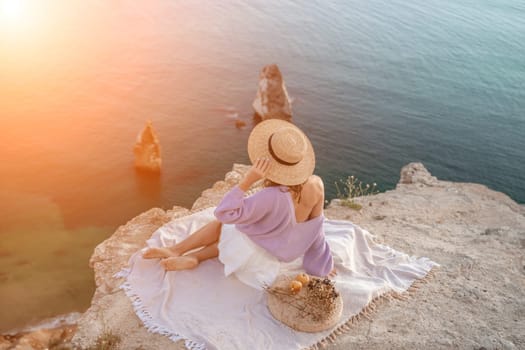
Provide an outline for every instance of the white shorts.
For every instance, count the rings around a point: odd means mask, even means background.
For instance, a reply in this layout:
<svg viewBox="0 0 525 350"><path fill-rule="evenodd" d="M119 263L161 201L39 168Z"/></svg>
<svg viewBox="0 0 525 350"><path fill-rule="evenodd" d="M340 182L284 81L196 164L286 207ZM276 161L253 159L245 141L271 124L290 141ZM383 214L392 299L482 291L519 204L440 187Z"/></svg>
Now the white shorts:
<svg viewBox="0 0 525 350"><path fill-rule="evenodd" d="M281 267L279 260L254 242L246 235L236 229L234 225L223 224L218 247L220 252L218 258L224 265L224 272L226 276L234 275L242 282L254 288L261 290L266 286L270 286L278 275Z"/></svg>

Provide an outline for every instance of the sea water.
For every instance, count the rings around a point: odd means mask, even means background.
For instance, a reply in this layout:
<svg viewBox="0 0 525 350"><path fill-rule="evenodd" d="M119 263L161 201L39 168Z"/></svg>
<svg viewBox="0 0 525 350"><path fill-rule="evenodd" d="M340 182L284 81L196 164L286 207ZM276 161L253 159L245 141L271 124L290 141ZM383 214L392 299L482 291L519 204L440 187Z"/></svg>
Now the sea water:
<svg viewBox="0 0 525 350"><path fill-rule="evenodd" d="M382 191L395 187L401 166L419 160L439 179L481 183L525 203L525 2L516 0L468 1L359 0L339 1L79 1L43 2L26 0L14 11L4 6L0 19L0 120L2 124L0 158L0 310L0 330L6 330L40 318L88 307L93 290L93 277L87 262L95 246L128 220L151 207L190 206L200 193L222 177L236 163L248 163L245 144L253 124L251 104L256 92L259 71L265 64L278 63L293 101L293 121L310 136L317 155L316 173L324 178L328 200L336 196L335 182L352 174L367 183L376 182ZM159 177L134 172L132 151L137 133L151 120L162 145L163 170ZM244 120L248 126L237 130L234 119Z"/></svg>

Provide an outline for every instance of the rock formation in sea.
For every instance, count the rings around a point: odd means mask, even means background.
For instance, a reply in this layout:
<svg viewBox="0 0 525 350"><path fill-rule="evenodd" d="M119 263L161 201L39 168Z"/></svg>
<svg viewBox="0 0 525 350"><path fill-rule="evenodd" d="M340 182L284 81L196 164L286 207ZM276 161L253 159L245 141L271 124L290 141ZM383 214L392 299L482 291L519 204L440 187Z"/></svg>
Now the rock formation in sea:
<svg viewBox="0 0 525 350"><path fill-rule="evenodd" d="M377 241L412 255L426 256L441 264L433 279L405 300L390 300L379 306L371 319L362 319L325 349L379 349L388 344L388 349L525 349L525 259L525 208L505 195L478 184L442 181L433 177L421 163L411 163L401 169L401 179L394 190L353 199L363 207L358 211L352 210L335 198L325 210L325 216L334 219L350 220L371 232ZM166 337L148 332L135 314L130 300L118 286L124 281L113 276L125 266L132 253L145 246L145 242L155 230L172 219L215 205L229 189L239 182L248 166L234 165L233 170L226 174L225 180L217 182L197 199L191 210L179 207L166 211L154 208L134 218L120 228L109 238L97 246L90 261L95 273L96 290L90 308L79 318L73 344L78 348L87 349L105 334L112 334L120 338L119 349L184 349L183 342L174 343ZM4 349L0 338L0 349Z"/></svg>
<svg viewBox="0 0 525 350"><path fill-rule="evenodd" d="M162 163L160 142L150 120L148 122L142 131L138 134L136 143L134 147L135 163L135 167L140 170L144 170L154 172L160 172Z"/></svg>
<svg viewBox="0 0 525 350"><path fill-rule="evenodd" d="M257 93L255 99L252 104L256 115L263 120L273 118L277 119L290 120L292 117L292 111L291 102L281 72L276 64L264 66L260 73Z"/></svg>

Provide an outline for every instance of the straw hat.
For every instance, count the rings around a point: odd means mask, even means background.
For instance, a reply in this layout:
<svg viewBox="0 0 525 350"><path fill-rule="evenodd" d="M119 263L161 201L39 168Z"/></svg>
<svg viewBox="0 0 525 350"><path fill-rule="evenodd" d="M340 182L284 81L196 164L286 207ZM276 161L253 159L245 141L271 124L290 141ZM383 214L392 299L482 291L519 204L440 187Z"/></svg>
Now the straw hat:
<svg viewBox="0 0 525 350"><path fill-rule="evenodd" d="M251 162L254 163L258 158L267 157L273 160L271 167L266 176L267 179L280 184L290 186L304 183L313 172L315 167L315 155L311 143L304 133L298 127L287 121L275 119L270 119L261 122L253 129L248 140L248 152Z"/></svg>

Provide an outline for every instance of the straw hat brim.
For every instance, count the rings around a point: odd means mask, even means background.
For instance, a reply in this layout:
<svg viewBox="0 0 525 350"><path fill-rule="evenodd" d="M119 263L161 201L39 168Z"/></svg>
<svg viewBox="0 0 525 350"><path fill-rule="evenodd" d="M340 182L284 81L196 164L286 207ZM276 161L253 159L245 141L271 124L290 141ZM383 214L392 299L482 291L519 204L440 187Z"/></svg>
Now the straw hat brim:
<svg viewBox="0 0 525 350"><path fill-rule="evenodd" d="M269 119L262 122L255 126L250 135L248 142L248 152L250 160L253 165L258 158L267 157L272 160L270 169L266 175L267 179L282 185L292 186L304 183L313 172L315 167L315 154L311 143L307 136L297 127L290 122L277 119ZM270 153L268 146L268 140L273 133L284 127L290 127L294 128L304 136L307 146L305 153L301 161L293 165L288 165L282 164L275 160Z"/></svg>

